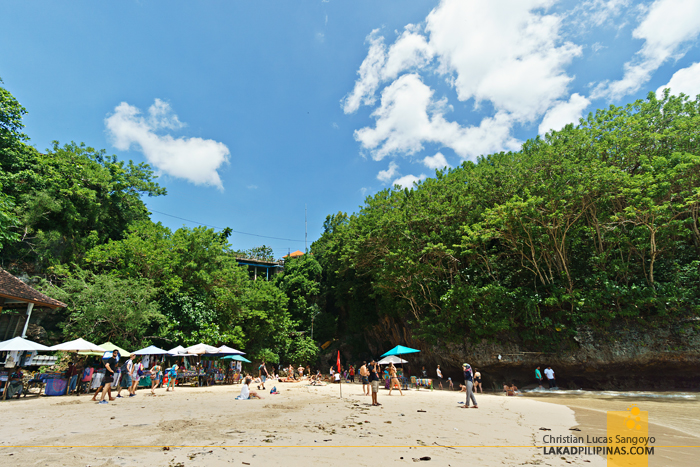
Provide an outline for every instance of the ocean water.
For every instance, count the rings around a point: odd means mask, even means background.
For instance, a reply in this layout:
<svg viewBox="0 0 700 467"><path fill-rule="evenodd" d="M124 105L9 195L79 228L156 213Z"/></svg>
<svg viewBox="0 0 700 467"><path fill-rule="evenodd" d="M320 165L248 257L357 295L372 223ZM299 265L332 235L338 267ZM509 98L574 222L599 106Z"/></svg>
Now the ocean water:
<svg viewBox="0 0 700 467"><path fill-rule="evenodd" d="M700 401L700 393L690 392L670 392L636 391L608 391L574 390L558 390L538 389L522 390L524 396L535 397L569 397L603 399L623 399L628 398L642 400L656 400L660 399L677 400Z"/></svg>

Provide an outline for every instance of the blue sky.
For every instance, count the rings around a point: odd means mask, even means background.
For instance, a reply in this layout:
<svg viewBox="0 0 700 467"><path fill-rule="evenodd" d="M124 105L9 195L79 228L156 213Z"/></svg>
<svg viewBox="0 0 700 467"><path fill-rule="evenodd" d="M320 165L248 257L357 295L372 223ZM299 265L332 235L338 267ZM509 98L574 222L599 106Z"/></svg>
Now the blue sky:
<svg viewBox="0 0 700 467"><path fill-rule="evenodd" d="M173 228L196 225L175 217L278 239L236 234L230 239L237 249L269 244L277 257L304 247L304 209L307 204L309 244L320 235L325 216L340 211L355 212L366 196L397 183L404 186L434 174L435 167L456 166L481 154L518 148L524 140L571 122L597 108L626 103L668 85L675 93L700 94L700 2L693 0L596 0L582 1L525 0L361 1L244 1L4 2L0 8L0 73L5 85L27 109L26 132L37 149L45 150L53 140L82 142L128 159L152 163L169 195L146 200L155 220Z"/></svg>

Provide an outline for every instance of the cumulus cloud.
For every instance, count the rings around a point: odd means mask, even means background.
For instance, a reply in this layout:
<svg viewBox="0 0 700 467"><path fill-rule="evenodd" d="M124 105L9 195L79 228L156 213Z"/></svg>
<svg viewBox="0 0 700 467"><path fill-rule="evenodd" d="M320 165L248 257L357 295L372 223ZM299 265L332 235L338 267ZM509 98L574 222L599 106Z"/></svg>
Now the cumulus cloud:
<svg viewBox="0 0 700 467"><path fill-rule="evenodd" d="M415 176L410 174L405 176L398 178L393 181L393 185L397 185L403 188L413 188L414 184L426 179L426 175L422 174L419 176Z"/></svg>
<svg viewBox="0 0 700 467"><path fill-rule="evenodd" d="M557 131L561 129L566 125L570 123L576 124L582 116L584 110L590 104L590 100L585 97L578 94L579 93L573 93L569 100L560 102L547 111L539 127L539 134L543 135L551 130Z"/></svg>
<svg viewBox="0 0 700 467"><path fill-rule="evenodd" d="M615 100L637 91L650 79L652 74L665 62L670 59L678 59L685 54L683 46L697 38L700 33L700 3L696 0L656 0L649 8L644 18L632 34L634 38L644 40L643 46L637 53L635 58L624 65L624 74L621 80L600 83L590 95L594 98L604 97Z"/></svg>
<svg viewBox="0 0 700 467"><path fill-rule="evenodd" d="M433 156L426 156L423 160L423 164L428 168L434 170L448 168L450 168L450 166L447 162L446 158L442 153L438 152Z"/></svg>
<svg viewBox="0 0 700 467"><path fill-rule="evenodd" d="M395 162L390 162L388 169L380 171L377 176L377 179L383 182L387 182L396 175L399 167Z"/></svg>
<svg viewBox="0 0 700 467"><path fill-rule="evenodd" d="M660 98L663 94L663 90L666 88L670 88L672 94L676 95L682 93L694 98L700 94L700 61L686 68L681 69L674 73L674 74L668 83L658 88L657 95Z"/></svg>
<svg viewBox="0 0 700 467"><path fill-rule="evenodd" d="M379 35L379 29L374 29L367 37L367 42L370 44L367 56L363 61L358 71L359 77L355 84L353 91L342 100L343 109L345 113L352 113L358 110L361 104L368 105L374 104L375 100L375 94L381 82L381 70L386 59L385 54L386 47L384 43L384 38Z"/></svg>
<svg viewBox="0 0 700 467"><path fill-rule="evenodd" d="M462 127L457 123L446 120L445 113L447 109L445 100L433 100L434 91L422 82L421 78L415 74L408 74L402 76L384 89L382 93L381 104L372 114L376 121L375 128L367 127L355 131L355 137L365 149L369 150L374 160L380 160L390 155L413 154L423 149L426 142L437 143L451 148L464 159L499 150L516 150L521 144L510 135L513 118L502 111L492 118L484 118L478 127Z"/></svg>
<svg viewBox="0 0 700 467"><path fill-rule="evenodd" d="M169 104L157 98L154 103L148 110L148 115L144 116L138 108L123 101L114 109L114 113L105 119L106 128L114 147L125 152L133 146L142 153L149 162L161 172L176 177L185 179L196 184L211 185L223 190L222 182L217 171L223 164L228 163L229 150L225 144L216 141L199 138L174 137L168 134L162 135L156 132L163 129L174 130L184 126L173 112Z"/></svg>

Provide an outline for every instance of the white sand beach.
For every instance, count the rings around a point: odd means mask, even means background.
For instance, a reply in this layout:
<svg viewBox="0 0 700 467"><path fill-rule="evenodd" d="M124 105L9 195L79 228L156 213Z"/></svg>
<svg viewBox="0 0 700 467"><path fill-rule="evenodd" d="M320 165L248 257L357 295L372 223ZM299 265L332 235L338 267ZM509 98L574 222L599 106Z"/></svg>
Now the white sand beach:
<svg viewBox="0 0 700 467"><path fill-rule="evenodd" d="M146 390L139 390L137 397L118 400L107 405L97 405L86 396L26 398L2 403L3 422L0 428L0 458L13 465L70 466L123 466L136 465L171 466L278 465L300 466L337 461L354 465L407 465L416 462L432 466L495 465L606 465L600 456L546 456L534 445L541 445L543 434L568 436L577 424L573 410L565 406L522 397L509 398L498 395L478 395L479 409L462 409L457 402L465 400L464 393L434 390L406 391L404 396L383 390L379 393L380 407L371 407L369 397L361 395L361 385L343 385L342 400L337 385L310 387L303 383L276 383L280 395L265 394L263 400L235 401L241 385L202 388L180 387L172 394L159 389L155 398Z"/></svg>

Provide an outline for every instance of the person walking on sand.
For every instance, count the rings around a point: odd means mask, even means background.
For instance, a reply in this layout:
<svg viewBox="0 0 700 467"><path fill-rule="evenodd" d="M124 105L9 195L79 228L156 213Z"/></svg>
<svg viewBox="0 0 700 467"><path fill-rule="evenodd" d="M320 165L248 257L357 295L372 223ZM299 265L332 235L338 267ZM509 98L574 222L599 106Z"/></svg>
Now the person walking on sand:
<svg viewBox="0 0 700 467"><path fill-rule="evenodd" d="M535 377L538 383L539 387L539 389L543 389L542 382L542 375L540 371L540 366L538 366L535 370Z"/></svg>
<svg viewBox="0 0 700 467"><path fill-rule="evenodd" d="M544 371L545 375L547 378L549 386L549 389L556 388L557 388L557 386L555 378L555 374L550 365Z"/></svg>
<svg viewBox="0 0 700 467"><path fill-rule="evenodd" d="M151 385L151 395L155 395L154 391L160 384L160 373L162 369L158 363L156 362L153 367L152 366L150 370L152 387Z"/></svg>
<svg viewBox="0 0 700 467"><path fill-rule="evenodd" d="M262 384L262 389L259 385L258 387L259 391L260 389L265 390L265 386L264 385L269 375L268 370L267 371L265 360L264 362L264 359L259 367L259 374L260 380Z"/></svg>
<svg viewBox="0 0 700 467"><path fill-rule="evenodd" d="M359 371L360 373L362 384L363 394L368 396L369 394L370 387L368 376L369 378L369 371L367 367L366 361L364 361Z"/></svg>
<svg viewBox="0 0 700 467"><path fill-rule="evenodd" d="M443 375L440 368L440 365L437 365L436 373L437 375L438 376L440 389L443 389L442 381L443 379Z"/></svg>
<svg viewBox="0 0 700 467"><path fill-rule="evenodd" d="M175 382L177 378L178 365L175 362L168 370L168 385L166 388L166 392L170 391L171 386L174 393L175 386Z"/></svg>
<svg viewBox="0 0 700 467"><path fill-rule="evenodd" d="M138 362L134 361L134 362L131 374L132 385L131 385L129 398L136 396L136 392L140 379L143 374L143 366L140 360Z"/></svg>
<svg viewBox="0 0 700 467"><path fill-rule="evenodd" d="M133 353L121 367L120 370L121 375L119 383L119 387L118 392L116 398L122 398L121 393L121 389L126 389L130 396L132 382L131 377L131 373L133 369L133 364L135 357Z"/></svg>
<svg viewBox="0 0 700 467"><path fill-rule="evenodd" d="M471 367L468 363L464 363L463 366L465 382L466 390L466 400L464 408L470 408L470 399L473 403L473 408L478 408L477 402L474 395L473 390L473 379Z"/></svg>
<svg viewBox="0 0 700 467"><path fill-rule="evenodd" d="M379 369L377 365L373 359L369 366L369 375L368 379L370 383L372 392L372 405L377 406L382 405L377 401L377 397L379 388Z"/></svg>
<svg viewBox="0 0 700 467"><path fill-rule="evenodd" d="M111 357L105 361L105 373L103 381L104 385L102 392L101 399L97 404L109 404L105 399L108 393L111 393L111 385L114 380L114 376L116 368L118 351L114 350ZM116 400L110 395L109 400Z"/></svg>
<svg viewBox="0 0 700 467"><path fill-rule="evenodd" d="M390 363L389 370L390 382L388 395L391 395L392 390L395 384L397 386L401 395L403 396L400 383L397 376L397 371L393 363Z"/></svg>

